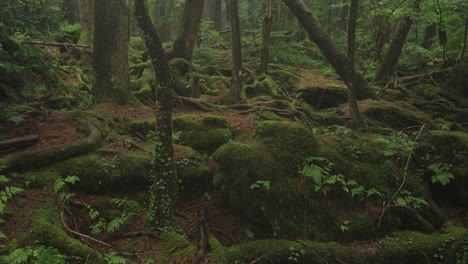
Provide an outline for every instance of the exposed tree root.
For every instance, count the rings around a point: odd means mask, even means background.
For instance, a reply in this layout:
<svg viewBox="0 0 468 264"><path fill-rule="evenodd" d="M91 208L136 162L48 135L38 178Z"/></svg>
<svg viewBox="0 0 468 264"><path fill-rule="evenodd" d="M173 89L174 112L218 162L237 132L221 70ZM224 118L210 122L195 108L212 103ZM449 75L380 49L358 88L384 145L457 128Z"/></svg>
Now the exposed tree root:
<svg viewBox="0 0 468 264"><path fill-rule="evenodd" d="M38 167L64 160L77 156L85 154L93 150L98 146L101 139L101 135L99 131L95 126L88 124L89 130L89 135L85 139L56 146L34 151L29 151L7 156L1 159L0 160L0 165L5 165L5 172L14 169L22 170L34 167Z"/></svg>
<svg viewBox="0 0 468 264"><path fill-rule="evenodd" d="M197 252L195 256L192 260L192 264L195 264L204 263L209 247L208 240L208 230L207 207L202 207L198 212L198 228L200 232L200 239L198 244L198 248Z"/></svg>
<svg viewBox="0 0 468 264"><path fill-rule="evenodd" d="M17 138L0 141L0 147L3 148L19 148L26 147L32 145L34 145L37 141L39 137L37 134L32 134L34 135L30 135L23 137L19 137Z"/></svg>
<svg viewBox="0 0 468 264"><path fill-rule="evenodd" d="M209 103L205 102L202 100L194 98L179 96L174 96L174 101L182 106L182 108L186 105L188 105L197 109L204 111L212 111L218 108L218 107Z"/></svg>

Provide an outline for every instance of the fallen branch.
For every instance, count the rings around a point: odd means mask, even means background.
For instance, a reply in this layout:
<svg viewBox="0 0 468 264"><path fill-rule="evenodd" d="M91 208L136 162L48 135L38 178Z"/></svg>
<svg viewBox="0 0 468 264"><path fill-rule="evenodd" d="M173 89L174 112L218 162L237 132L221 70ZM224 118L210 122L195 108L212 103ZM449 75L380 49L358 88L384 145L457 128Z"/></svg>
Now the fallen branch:
<svg viewBox="0 0 468 264"><path fill-rule="evenodd" d="M30 40L28 41L22 41L25 43L35 45L51 46L60 47L67 47L82 48L86 48L93 49L93 46L87 45L78 44L68 43L62 43L50 42L38 41Z"/></svg>
<svg viewBox="0 0 468 264"><path fill-rule="evenodd" d="M208 230L207 207L202 207L198 212L198 226L200 234L200 239L198 244L198 248L197 252L195 256L192 260L192 264L195 264L204 263L209 247L208 240Z"/></svg>
<svg viewBox="0 0 468 264"><path fill-rule="evenodd" d="M37 142L39 137L37 134L32 134L34 135L30 135L23 137L19 137L17 138L0 141L0 147L5 148L15 148L26 147L32 145L33 145Z"/></svg>
<svg viewBox="0 0 468 264"><path fill-rule="evenodd" d="M185 103L186 104L196 108L203 111L211 111L216 108L215 106L209 103L203 101L199 99L187 97L179 96L174 96L174 99L175 101L180 103L183 108Z"/></svg>
<svg viewBox="0 0 468 264"><path fill-rule="evenodd" d="M432 225L426 220L413 208L407 206L396 204L392 205L387 208L390 209L402 212L413 217L420 225L425 233L432 233L434 229Z"/></svg>

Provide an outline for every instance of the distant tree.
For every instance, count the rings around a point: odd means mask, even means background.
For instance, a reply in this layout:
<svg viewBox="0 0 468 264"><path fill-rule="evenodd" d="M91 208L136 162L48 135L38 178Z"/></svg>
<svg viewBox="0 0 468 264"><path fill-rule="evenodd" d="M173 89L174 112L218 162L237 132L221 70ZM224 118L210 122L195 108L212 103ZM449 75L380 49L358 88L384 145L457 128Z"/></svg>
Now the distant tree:
<svg viewBox="0 0 468 264"><path fill-rule="evenodd" d="M348 75L349 75L347 84L348 88L348 103L354 127L357 128L363 125L363 120L357 104L355 84L355 44L356 30L358 14L358 0L351 0L351 4L349 8L349 16L347 30L348 28Z"/></svg>
<svg viewBox="0 0 468 264"><path fill-rule="evenodd" d="M426 27L424 32L424 36L421 45L422 47L429 50L432 46L434 37L437 35L437 25L434 23L432 23L432 24Z"/></svg>
<svg viewBox="0 0 468 264"><path fill-rule="evenodd" d="M128 56L129 40L130 10L126 0L100 0L95 2L95 10L96 14L95 25L93 61L93 66L95 75L94 92L98 101L108 101L120 104L128 104L133 98L130 88Z"/></svg>
<svg viewBox="0 0 468 264"><path fill-rule="evenodd" d="M62 4L62 11L65 21L71 24L79 23L80 21L79 6L79 2L75 0L64 0Z"/></svg>
<svg viewBox="0 0 468 264"><path fill-rule="evenodd" d="M238 10L238 0L228 0L229 8L229 15L231 27L231 42L232 52L233 68L231 82L231 100L236 101L240 101L242 90L242 79L241 75L242 65L241 39L240 30L240 24Z"/></svg>
<svg viewBox="0 0 468 264"><path fill-rule="evenodd" d="M260 61L259 65L257 69L257 74L259 75L264 74L268 65L269 59L270 33L271 35L272 26L273 22L272 17L272 0L268 0L268 8L266 17L265 17L263 22L262 37L262 43L260 55Z"/></svg>
<svg viewBox="0 0 468 264"><path fill-rule="evenodd" d="M310 9L308 9L303 0L283 0L283 1L295 15L300 23L306 30L312 41L316 43L323 55L324 55L340 77L345 83L348 83L349 74L348 73L348 57L338 48L336 44L324 30L322 26L314 15ZM360 74L354 73L355 79L354 81L356 90L356 95L357 99L362 99L375 97L375 93L364 78Z"/></svg>
<svg viewBox="0 0 468 264"><path fill-rule="evenodd" d="M186 0L183 11L181 19L181 23L179 26L179 31L176 38L174 42L172 51L168 55L169 59L176 57L184 58L185 60L191 61L194 48L198 34L199 29L199 25L202 15L203 10L204 0Z"/></svg>
<svg viewBox="0 0 468 264"><path fill-rule="evenodd" d="M150 220L155 227L159 229L166 229L173 227L173 220L174 204L178 194L177 181L177 176L175 168L172 141L172 114L173 92L175 83L170 71L168 60L158 33L155 28L148 13L148 8L145 4L145 0L135 0L135 15L139 26L145 34L143 34L150 58L157 78L156 95L156 140L154 166L154 170L150 178L150 191L149 214Z"/></svg>
<svg viewBox="0 0 468 264"><path fill-rule="evenodd" d="M162 41L166 42L171 40L172 36L173 16L174 0L153 0L153 15L156 27Z"/></svg>
<svg viewBox="0 0 468 264"><path fill-rule="evenodd" d="M406 16L401 18L393 35L388 49L385 54L383 59L377 71L373 80L375 82L380 82L386 79L395 72L397 64L401 54L408 34L412 24L413 20L410 16Z"/></svg>

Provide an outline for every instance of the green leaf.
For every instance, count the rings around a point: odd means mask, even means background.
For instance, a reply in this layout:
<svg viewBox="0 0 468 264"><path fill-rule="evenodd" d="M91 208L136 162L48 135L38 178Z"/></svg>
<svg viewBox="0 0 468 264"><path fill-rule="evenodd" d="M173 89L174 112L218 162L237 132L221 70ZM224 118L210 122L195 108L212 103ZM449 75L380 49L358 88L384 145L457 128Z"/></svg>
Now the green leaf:
<svg viewBox="0 0 468 264"><path fill-rule="evenodd" d="M57 180L56 180L53 187L54 191L55 194L56 192L56 194L62 189L65 184L64 180L63 179L59 179Z"/></svg>
<svg viewBox="0 0 468 264"><path fill-rule="evenodd" d="M80 181L79 177L73 175L71 176L67 176L64 181L71 184L75 184L75 183Z"/></svg>
<svg viewBox="0 0 468 264"><path fill-rule="evenodd" d="M408 204L406 200L404 198L398 197L396 200L396 201L399 205L403 205L406 206Z"/></svg>

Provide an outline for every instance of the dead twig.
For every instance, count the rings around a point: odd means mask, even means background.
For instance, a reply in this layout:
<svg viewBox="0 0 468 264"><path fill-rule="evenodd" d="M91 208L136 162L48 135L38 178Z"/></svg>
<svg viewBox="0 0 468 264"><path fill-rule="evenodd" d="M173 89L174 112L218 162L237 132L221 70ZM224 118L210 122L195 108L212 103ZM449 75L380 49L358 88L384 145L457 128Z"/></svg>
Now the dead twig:
<svg viewBox="0 0 468 264"><path fill-rule="evenodd" d="M64 212L65 211L61 211L61 220L62 224L66 230L73 234L80 236L80 237L88 239L92 241L106 246L111 247L111 245L104 242L96 239L94 238L81 233L73 230L69 228L65 222L64 217L65 219Z"/></svg>

